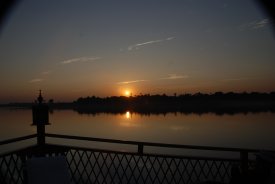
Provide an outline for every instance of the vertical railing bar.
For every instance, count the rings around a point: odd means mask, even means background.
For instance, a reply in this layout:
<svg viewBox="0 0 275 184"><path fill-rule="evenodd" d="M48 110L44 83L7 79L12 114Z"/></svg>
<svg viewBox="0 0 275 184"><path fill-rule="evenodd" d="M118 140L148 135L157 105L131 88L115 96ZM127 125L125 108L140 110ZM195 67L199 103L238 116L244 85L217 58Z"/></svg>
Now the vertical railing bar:
<svg viewBox="0 0 275 184"><path fill-rule="evenodd" d="M143 154L144 145L141 143L139 143L138 146L138 152L139 154Z"/></svg>
<svg viewBox="0 0 275 184"><path fill-rule="evenodd" d="M248 152L246 151L242 151L240 152L241 166L241 170L244 175L246 175L248 171Z"/></svg>

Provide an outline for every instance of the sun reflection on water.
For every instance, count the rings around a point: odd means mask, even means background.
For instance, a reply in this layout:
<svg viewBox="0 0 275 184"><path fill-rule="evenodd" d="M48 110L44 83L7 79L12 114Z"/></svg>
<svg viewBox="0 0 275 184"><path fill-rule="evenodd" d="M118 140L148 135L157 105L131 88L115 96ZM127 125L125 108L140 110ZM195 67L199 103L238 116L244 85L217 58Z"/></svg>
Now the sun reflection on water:
<svg viewBox="0 0 275 184"><path fill-rule="evenodd" d="M127 111L123 114L124 115L120 117L124 118L119 122L120 126L125 127L138 127L141 125L136 123L138 122L136 122L134 117L133 119L133 114L129 111Z"/></svg>
<svg viewBox="0 0 275 184"><path fill-rule="evenodd" d="M131 119L131 115L130 111L126 111L125 115L126 119Z"/></svg>

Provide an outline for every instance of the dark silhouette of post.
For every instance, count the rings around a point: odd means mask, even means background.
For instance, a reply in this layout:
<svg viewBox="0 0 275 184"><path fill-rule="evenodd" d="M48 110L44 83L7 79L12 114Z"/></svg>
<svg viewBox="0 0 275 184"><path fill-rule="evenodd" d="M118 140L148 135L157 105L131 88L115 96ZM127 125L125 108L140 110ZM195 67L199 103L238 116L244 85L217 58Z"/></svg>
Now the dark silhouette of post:
<svg viewBox="0 0 275 184"><path fill-rule="evenodd" d="M248 172L248 152L246 151L242 151L240 152L241 162L241 170L243 175L246 176Z"/></svg>
<svg viewBox="0 0 275 184"><path fill-rule="evenodd" d="M141 143L139 144L138 145L138 154L143 154L143 149L144 145Z"/></svg>
<svg viewBox="0 0 275 184"><path fill-rule="evenodd" d="M41 90L40 89L39 95L32 107L33 125L37 126L37 143L40 147L41 146L45 145L45 125L49 125L49 109L47 105L48 104L43 103L43 98L41 94Z"/></svg>

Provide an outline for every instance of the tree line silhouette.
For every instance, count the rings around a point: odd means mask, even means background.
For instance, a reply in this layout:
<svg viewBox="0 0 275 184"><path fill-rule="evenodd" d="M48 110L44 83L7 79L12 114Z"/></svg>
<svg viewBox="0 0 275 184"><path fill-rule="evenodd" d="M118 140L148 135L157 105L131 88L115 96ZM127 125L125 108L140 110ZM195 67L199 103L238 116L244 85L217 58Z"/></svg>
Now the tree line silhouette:
<svg viewBox="0 0 275 184"><path fill-rule="evenodd" d="M142 94L128 97L124 96L99 97L93 96L81 97L72 102L54 102L53 98L47 101L52 113L54 109L72 109L81 114L90 114L94 115L100 113L124 113L127 111L138 113L143 115L158 114L164 115L168 113L183 113L187 114L192 113L200 114L212 112L219 115L228 114L245 113L271 112L275 113L275 92L265 93L253 92L249 93L245 92L241 93L230 92L226 93L220 92L216 92L211 94L202 93L188 94L182 94L178 95L175 93L174 95L158 94L153 95L147 94ZM33 103L11 103L9 104L2 104L0 107L23 108L31 108Z"/></svg>
<svg viewBox="0 0 275 184"><path fill-rule="evenodd" d="M117 113L121 113L128 111L144 114L165 114L171 112L192 113L196 113L200 114L204 113L213 112L217 114L233 114L237 113L260 112L275 112L275 92L267 93L252 92L250 93L245 92L241 93L227 92L229 93L217 92L212 94L197 93L193 94L183 94L177 95L176 93L171 96L164 94L160 95L160 94L153 95L147 94L127 97L123 96L117 96L105 97L103 98L94 96L82 97L73 102L73 109L80 113L85 113L94 114L102 112Z"/></svg>

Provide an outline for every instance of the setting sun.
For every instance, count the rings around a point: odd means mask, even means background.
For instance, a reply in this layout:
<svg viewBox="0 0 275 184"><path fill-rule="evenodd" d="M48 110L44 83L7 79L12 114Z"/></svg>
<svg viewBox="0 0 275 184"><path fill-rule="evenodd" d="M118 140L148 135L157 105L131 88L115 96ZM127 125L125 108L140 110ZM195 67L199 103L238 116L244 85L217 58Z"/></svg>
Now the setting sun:
<svg viewBox="0 0 275 184"><path fill-rule="evenodd" d="M124 90L126 91L124 93L126 97L129 97L131 94L132 93L128 90Z"/></svg>

